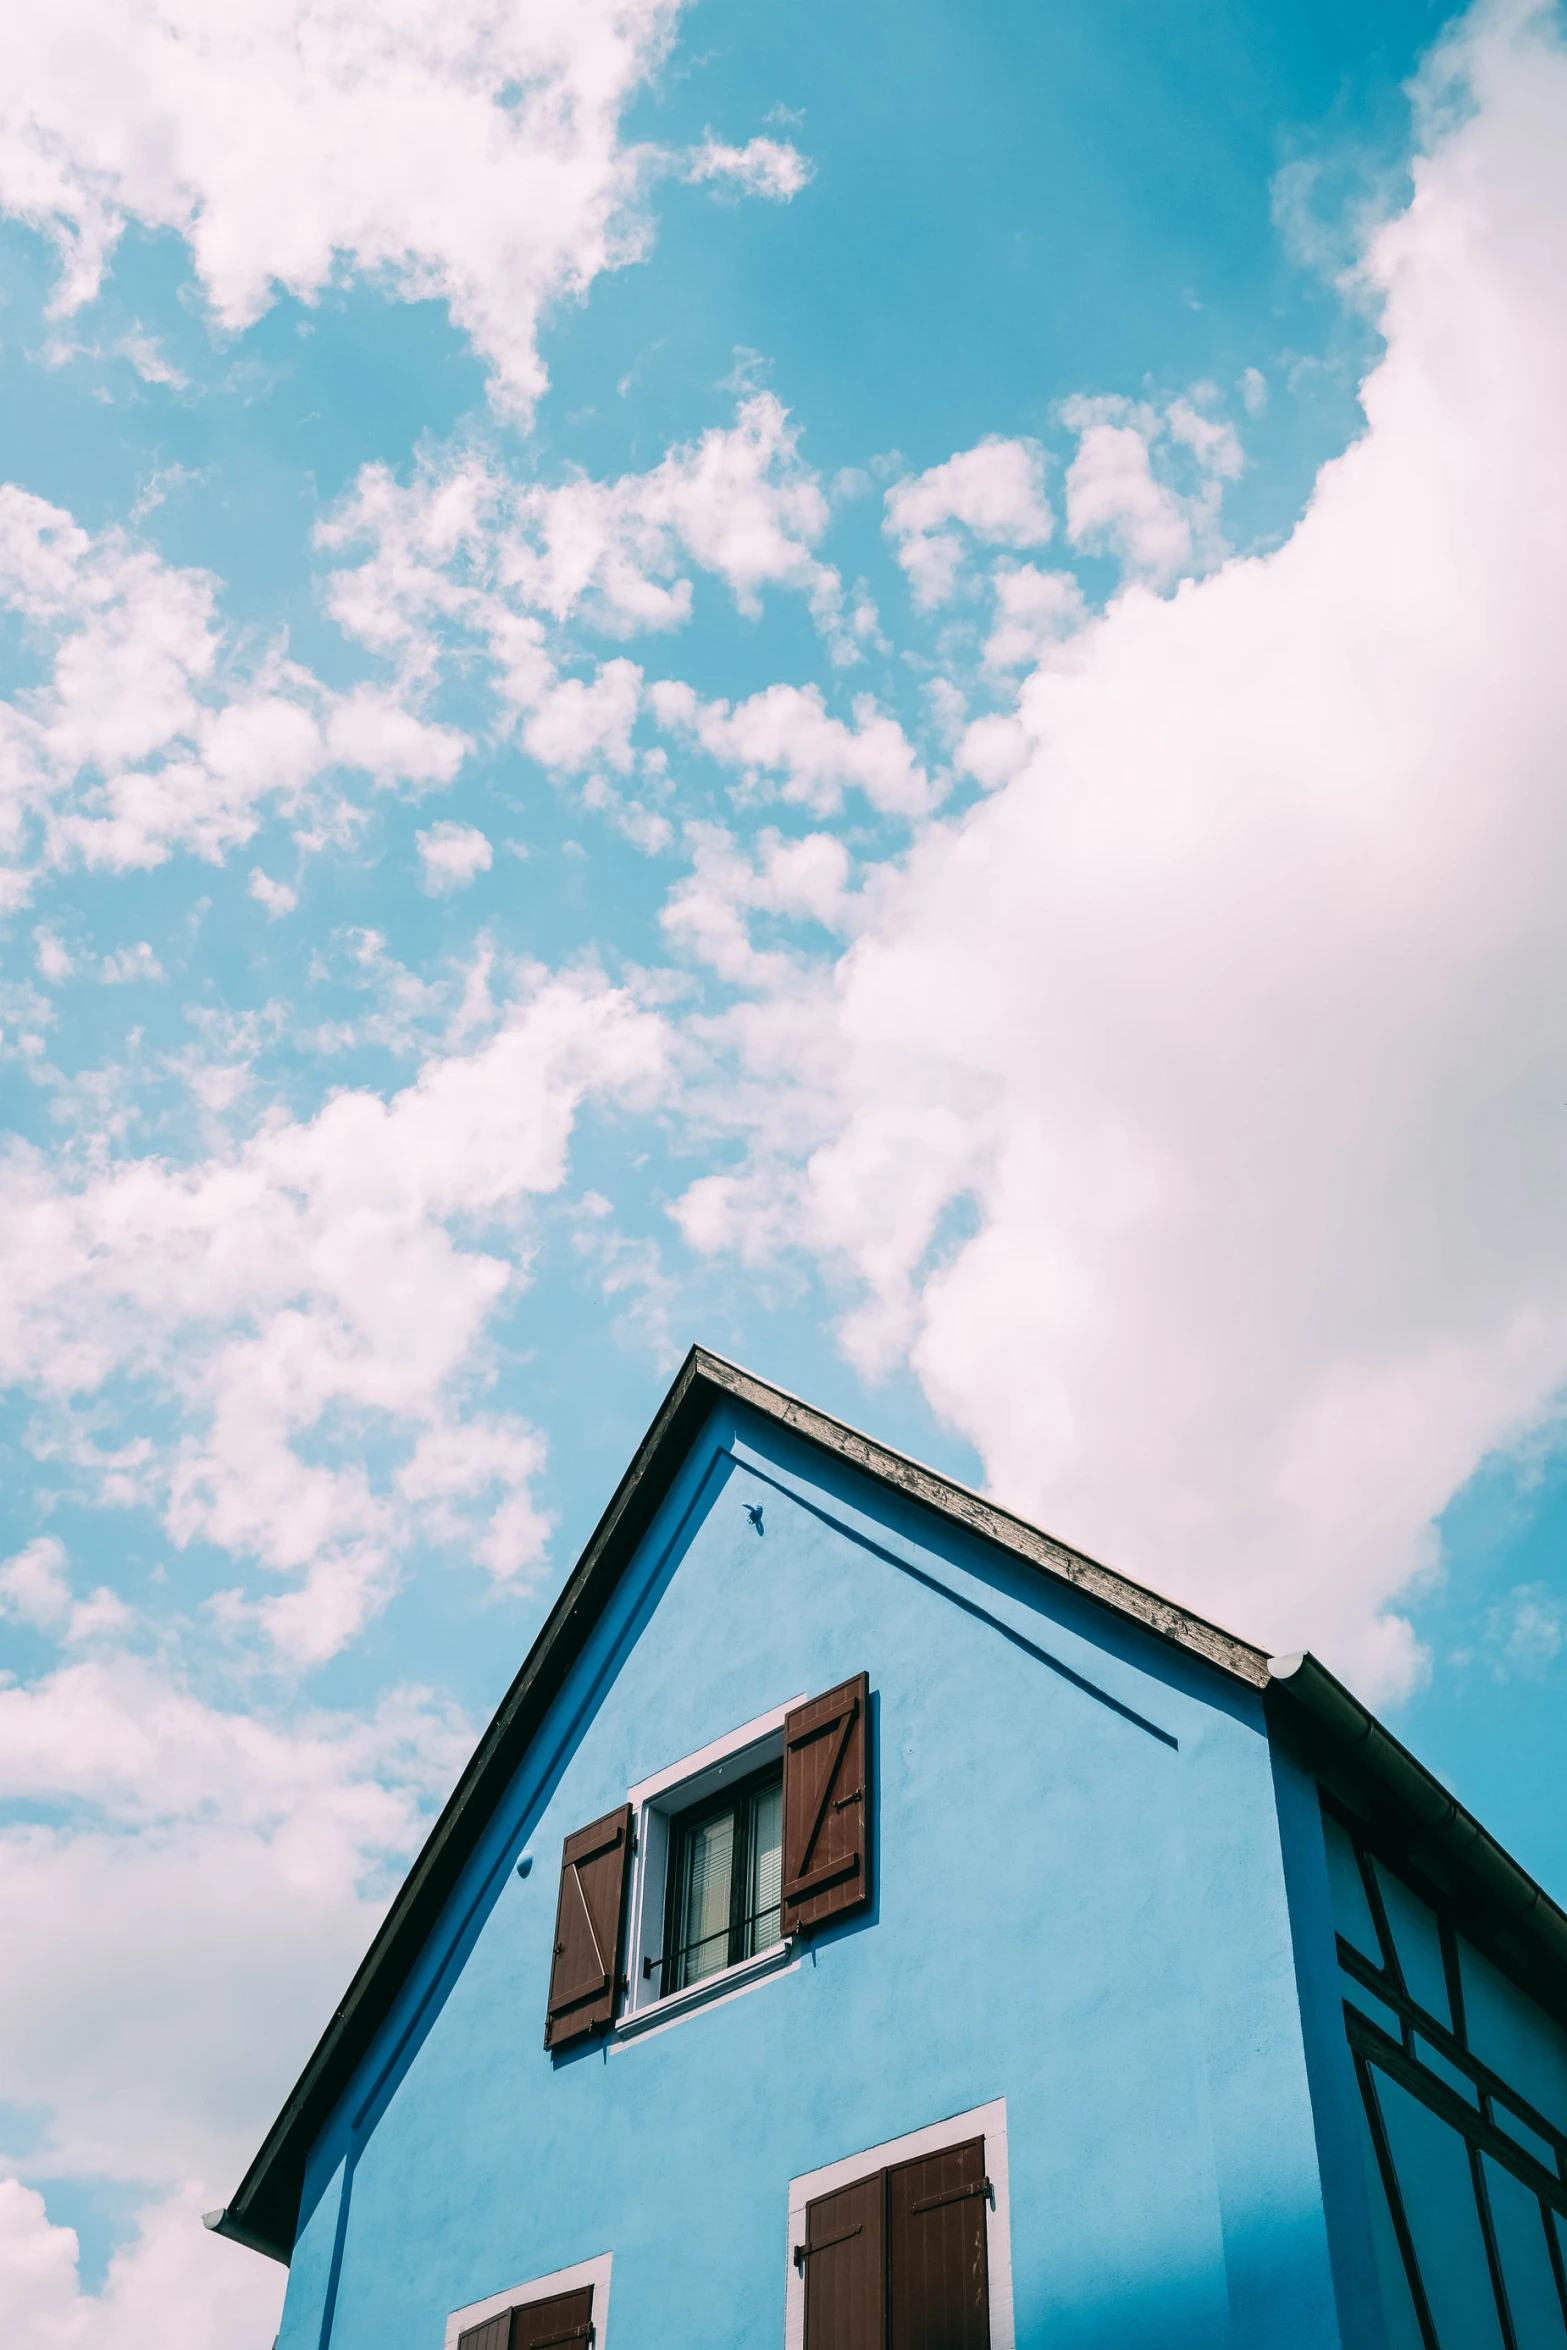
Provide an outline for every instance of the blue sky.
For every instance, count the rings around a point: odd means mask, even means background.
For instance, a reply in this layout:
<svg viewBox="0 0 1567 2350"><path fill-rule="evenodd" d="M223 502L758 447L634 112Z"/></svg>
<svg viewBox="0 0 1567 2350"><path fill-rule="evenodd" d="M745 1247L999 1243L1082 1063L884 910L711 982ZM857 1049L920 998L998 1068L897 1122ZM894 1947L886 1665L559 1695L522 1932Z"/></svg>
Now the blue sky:
<svg viewBox="0 0 1567 2350"><path fill-rule="evenodd" d="M1562 1229L1561 687L1552 628L1566 557L1566 72L1551 11L804 7L337 10L258 0L225 16L73 5L10 32L0 111L0 1183L0 1729L9 1901L33 1922L0 1987L15 2098L0 2110L0 2314L29 2350L100 2329L226 2350L266 2339L271 2281L191 2229L250 2150L692 1338L733 1354L1258 1640L1317 1648L1560 1894L1567 1284Z"/></svg>

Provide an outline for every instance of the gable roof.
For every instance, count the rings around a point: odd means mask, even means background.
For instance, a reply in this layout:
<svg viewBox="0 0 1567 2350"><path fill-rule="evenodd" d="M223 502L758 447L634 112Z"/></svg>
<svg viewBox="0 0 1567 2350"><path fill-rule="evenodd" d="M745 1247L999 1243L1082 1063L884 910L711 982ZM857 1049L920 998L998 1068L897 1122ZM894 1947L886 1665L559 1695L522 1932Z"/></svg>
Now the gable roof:
<svg viewBox="0 0 1567 2350"><path fill-rule="evenodd" d="M1319 1744L1372 1778L1473 1873L1557 1972L1567 1965L1567 1917L1421 1765L1310 1655L1270 1661L1266 1653L1054 1539L1020 1517L701 1347L693 1346L523 1664L463 1772L338 2007L229 2205L205 2218L218 2233L287 2264L293 2247L307 2156L410 1973L482 1833L713 1408L724 1400L738 1401L797 1437L1129 1620L1258 1693L1284 1692Z"/></svg>

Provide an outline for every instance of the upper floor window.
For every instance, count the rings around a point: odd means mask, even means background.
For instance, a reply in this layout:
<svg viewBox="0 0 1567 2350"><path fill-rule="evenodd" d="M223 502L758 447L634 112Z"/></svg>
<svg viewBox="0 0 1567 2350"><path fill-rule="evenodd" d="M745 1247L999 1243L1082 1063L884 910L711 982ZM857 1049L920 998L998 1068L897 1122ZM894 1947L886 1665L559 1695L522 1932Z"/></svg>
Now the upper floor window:
<svg viewBox="0 0 1567 2350"><path fill-rule="evenodd" d="M665 1996L778 1945L782 1939L780 1895L782 1848L783 1776L781 1761L769 1764L733 1789L677 1815L672 1824L669 1882L665 1902L666 1934L660 1990Z"/></svg>
<svg viewBox="0 0 1567 2350"><path fill-rule="evenodd" d="M790 1942L865 1907L871 1898L872 1802L869 1680L863 1672L820 1695L780 1706L631 1788L614 1810L564 1839L545 2037L552 2051L613 2028L640 2029L670 2000L703 2001L788 1962Z"/></svg>

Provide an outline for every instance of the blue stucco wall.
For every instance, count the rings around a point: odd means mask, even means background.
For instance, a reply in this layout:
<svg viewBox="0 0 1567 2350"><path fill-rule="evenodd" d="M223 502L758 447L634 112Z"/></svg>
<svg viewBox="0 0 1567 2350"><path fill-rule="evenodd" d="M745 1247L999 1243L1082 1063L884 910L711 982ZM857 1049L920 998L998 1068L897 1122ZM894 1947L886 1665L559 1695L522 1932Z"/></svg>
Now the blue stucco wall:
<svg viewBox="0 0 1567 2350"><path fill-rule="evenodd" d="M314 2153L280 2350L437 2350L448 2310L609 2249L614 2269L608 2350L781 2350L784 2319L789 2178L997 2096L1007 2098L1017 2343L1066 2350L1339 2344L1270 1750L1259 1700L1196 1662L921 1512L735 1405L715 1413L385 2029ZM623 1799L628 1786L791 1697L864 1669L871 1674L877 1781L876 1904L809 1947L803 1965L659 2033L553 2060L541 2046L561 1838Z"/></svg>

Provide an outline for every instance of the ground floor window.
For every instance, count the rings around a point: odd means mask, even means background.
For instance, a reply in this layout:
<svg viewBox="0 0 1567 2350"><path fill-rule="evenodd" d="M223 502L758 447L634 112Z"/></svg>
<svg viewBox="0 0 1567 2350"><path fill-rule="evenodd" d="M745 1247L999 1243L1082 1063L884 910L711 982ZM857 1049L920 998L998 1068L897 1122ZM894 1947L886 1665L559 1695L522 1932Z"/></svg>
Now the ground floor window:
<svg viewBox="0 0 1567 2350"><path fill-rule="evenodd" d="M785 2350L1014 2350L1005 2100L998 2100L836 2162L791 2182L789 2205L790 2274L786 2304Z"/></svg>

